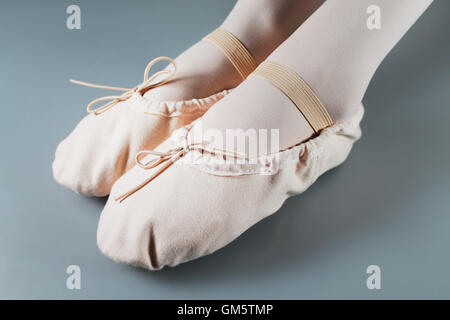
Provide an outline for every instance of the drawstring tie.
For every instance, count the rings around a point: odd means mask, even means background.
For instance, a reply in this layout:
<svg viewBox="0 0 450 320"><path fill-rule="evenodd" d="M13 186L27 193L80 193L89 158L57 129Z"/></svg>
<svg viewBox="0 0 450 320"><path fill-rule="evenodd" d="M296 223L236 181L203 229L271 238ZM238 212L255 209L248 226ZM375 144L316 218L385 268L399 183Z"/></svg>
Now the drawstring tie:
<svg viewBox="0 0 450 320"><path fill-rule="evenodd" d="M113 107L118 103L129 99L136 91L142 95L149 90L163 85L170 81L175 76L177 68L175 61L168 57L159 57L149 62L144 72L144 79L142 83L133 88L125 88L101 85L70 79L70 82L80 85L95 88L118 91L123 91L124 93L120 95L106 96L95 99L88 104L87 108L87 112L97 116ZM161 61L168 61L173 67L171 71L167 69L157 72L150 77L149 76L149 72L153 65ZM164 74L168 74L168 76L162 80L152 83L154 79ZM92 107L102 101L110 101L105 104L95 109Z"/></svg>
<svg viewBox="0 0 450 320"><path fill-rule="evenodd" d="M137 153L135 157L136 164L141 168L146 170L154 168L160 165L162 166L152 174L143 182L129 191L115 198L116 201L121 202L123 201L148 184L178 160L184 156L191 150L205 151L225 157L231 157L243 159L247 159L245 155L236 151L232 151L215 147L214 146L206 147L211 144L208 142L188 143L186 138L183 143L179 146L168 150L167 152L160 152L152 150L144 150ZM154 158L144 162L144 161L149 156L156 156Z"/></svg>

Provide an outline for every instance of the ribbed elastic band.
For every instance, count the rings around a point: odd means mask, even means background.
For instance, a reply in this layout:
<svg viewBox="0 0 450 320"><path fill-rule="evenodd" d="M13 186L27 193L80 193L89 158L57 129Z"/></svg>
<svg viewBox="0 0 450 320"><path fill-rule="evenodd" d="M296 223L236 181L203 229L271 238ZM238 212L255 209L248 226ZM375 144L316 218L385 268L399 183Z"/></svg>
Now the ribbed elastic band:
<svg viewBox="0 0 450 320"><path fill-rule="evenodd" d="M329 126L333 125L333 121L328 112L314 92L304 80L295 72L287 67L272 61L266 61L261 63L252 74L253 75L261 77L267 80L283 92L293 102L309 123L316 133Z"/></svg>
<svg viewBox="0 0 450 320"><path fill-rule="evenodd" d="M208 40L222 50L224 54L230 61L243 78L246 79L248 75L254 71L257 66L251 54L243 44L231 33L221 28L219 28L203 38Z"/></svg>

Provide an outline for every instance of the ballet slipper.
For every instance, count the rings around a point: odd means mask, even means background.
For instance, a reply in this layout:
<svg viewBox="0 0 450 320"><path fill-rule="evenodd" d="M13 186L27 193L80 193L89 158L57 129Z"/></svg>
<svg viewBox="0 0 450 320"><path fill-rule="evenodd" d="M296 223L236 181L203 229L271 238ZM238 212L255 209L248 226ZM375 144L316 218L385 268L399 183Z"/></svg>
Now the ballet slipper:
<svg viewBox="0 0 450 320"><path fill-rule="evenodd" d="M133 155L138 151L144 149L153 149L169 137L173 131L190 123L201 116L218 101L227 95L231 91L226 89L206 97L182 101L154 101L146 97L145 93L154 88L162 86L171 81L176 74L176 66L175 61L167 57L160 57L150 62L145 69L143 82L134 88L123 88L98 85L71 79L73 83L96 88L119 91L124 93L120 95L103 97L94 100L86 107L89 113L63 141L58 145L52 167L55 180L59 183L79 193L90 196L104 196L108 195L114 182L135 164ZM222 29L218 29L204 37L219 48L235 67L244 80L253 70L256 66L251 55L238 39L228 32ZM160 61L169 61L169 67L150 76L150 71L153 65Z"/></svg>
<svg viewBox="0 0 450 320"><path fill-rule="evenodd" d="M356 108L357 112L343 121L334 122L312 89L296 73L284 66L271 62L263 62L253 74L267 80L285 94L299 110L315 132L314 136L288 148L253 157L215 145L213 141L198 137L197 132L201 119L175 131L170 138L154 150L140 151L136 156L137 165L115 183L100 218L97 234L97 242L101 251L113 260L155 270L168 266L173 266L211 253L225 246L257 222L277 211L288 197L304 192L325 172L341 164L347 157L354 143L361 135L360 124L363 114L362 104Z"/></svg>

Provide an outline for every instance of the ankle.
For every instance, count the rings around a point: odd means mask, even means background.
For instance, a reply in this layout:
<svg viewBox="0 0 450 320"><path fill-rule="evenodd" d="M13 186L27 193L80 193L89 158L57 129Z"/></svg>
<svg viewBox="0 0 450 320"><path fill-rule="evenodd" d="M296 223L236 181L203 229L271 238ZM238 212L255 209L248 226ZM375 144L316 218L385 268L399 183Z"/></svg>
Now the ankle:
<svg viewBox="0 0 450 320"><path fill-rule="evenodd" d="M203 39L185 51L175 59L177 66L177 72L173 80L163 86L151 90L146 93L145 97L152 100L167 101L189 100L195 98L204 98L227 89L231 89L235 87L243 80L230 62L219 49L208 41Z"/></svg>
<svg viewBox="0 0 450 320"><path fill-rule="evenodd" d="M252 54L258 64L265 60L269 54L273 51L297 29L309 16L313 12L320 6L322 0L293 1L289 0L240 0L226 19L222 25L222 27L236 35Z"/></svg>

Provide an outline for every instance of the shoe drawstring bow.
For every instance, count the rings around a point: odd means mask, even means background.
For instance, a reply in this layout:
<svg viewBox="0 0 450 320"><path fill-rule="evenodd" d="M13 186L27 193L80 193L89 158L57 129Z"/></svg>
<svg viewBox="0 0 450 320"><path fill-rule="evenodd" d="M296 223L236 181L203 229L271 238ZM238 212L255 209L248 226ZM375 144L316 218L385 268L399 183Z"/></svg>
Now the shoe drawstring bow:
<svg viewBox="0 0 450 320"><path fill-rule="evenodd" d="M140 184L129 191L115 198L116 201L121 202L123 201L148 184L178 160L184 156L190 151L196 150L202 152L204 151L225 157L230 157L242 159L246 159L246 155L239 152L215 147L211 143L203 141L204 142L189 142L186 137L183 142L176 147L172 148L165 152L161 152L153 150L143 150L137 153L135 157L136 164L141 168L145 170L151 169L160 166L159 168ZM154 156L153 160L148 158Z"/></svg>
<svg viewBox="0 0 450 320"><path fill-rule="evenodd" d="M127 100L136 92L142 95L149 90L163 85L172 80L176 73L177 67L175 61L168 57L159 57L149 62L144 72L144 79L142 83L133 88L125 88L94 84L73 79L70 79L70 82L80 85L95 88L118 91L123 91L124 93L120 95L105 96L95 99L88 104L87 108L87 112L97 116L113 107L118 103ZM161 61L168 61L172 68L166 69L155 73L149 78L149 73L152 66ZM110 101L105 104L93 110L93 106L103 101ZM155 82L153 80L167 73L167 77Z"/></svg>

